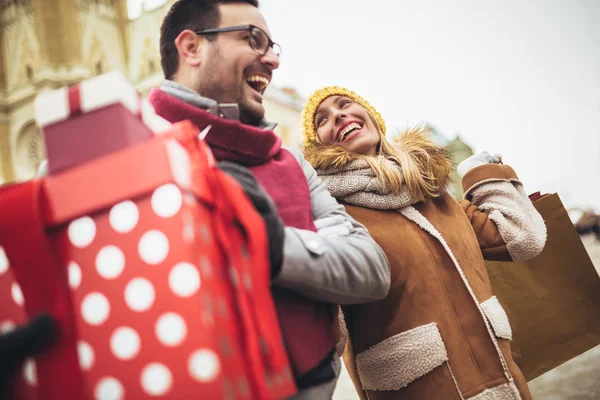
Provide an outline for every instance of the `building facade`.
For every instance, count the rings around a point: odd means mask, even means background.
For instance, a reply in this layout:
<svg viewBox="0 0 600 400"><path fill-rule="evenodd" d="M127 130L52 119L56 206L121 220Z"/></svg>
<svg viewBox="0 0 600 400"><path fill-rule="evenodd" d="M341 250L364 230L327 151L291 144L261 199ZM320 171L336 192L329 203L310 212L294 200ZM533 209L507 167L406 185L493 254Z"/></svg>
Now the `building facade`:
<svg viewBox="0 0 600 400"><path fill-rule="evenodd" d="M131 4L124 0L0 0L0 183L30 179L45 156L43 141L34 121L33 105L35 97L39 92L73 84L93 76L114 70L123 72L142 94L147 94L150 88L159 85L163 78L160 65L159 42L159 30L163 17L174 0L145 0L134 2L140 7L132 13ZM292 90L270 87L265 95L267 118L280 122L276 132L281 135L286 145L294 145L300 142L300 115L302 100Z"/></svg>

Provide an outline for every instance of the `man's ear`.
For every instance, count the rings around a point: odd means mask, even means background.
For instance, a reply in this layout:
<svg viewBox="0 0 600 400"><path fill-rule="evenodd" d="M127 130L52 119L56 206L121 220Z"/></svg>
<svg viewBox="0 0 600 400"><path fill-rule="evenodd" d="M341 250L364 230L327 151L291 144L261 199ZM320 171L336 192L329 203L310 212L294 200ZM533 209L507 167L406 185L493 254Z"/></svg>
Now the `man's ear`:
<svg viewBox="0 0 600 400"><path fill-rule="evenodd" d="M196 34L190 30L184 30L179 34L175 40L175 45L177 49L180 60L184 60L189 65L195 67L199 66L201 62L201 52L202 46L205 42L204 38Z"/></svg>

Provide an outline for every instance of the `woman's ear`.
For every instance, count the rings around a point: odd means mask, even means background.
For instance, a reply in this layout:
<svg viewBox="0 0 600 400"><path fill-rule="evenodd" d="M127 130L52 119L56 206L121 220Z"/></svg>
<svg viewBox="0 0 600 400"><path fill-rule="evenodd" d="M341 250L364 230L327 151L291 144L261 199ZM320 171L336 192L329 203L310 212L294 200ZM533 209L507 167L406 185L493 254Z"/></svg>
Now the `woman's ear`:
<svg viewBox="0 0 600 400"><path fill-rule="evenodd" d="M175 40L175 45L178 52L180 63L183 62L193 67L198 67L201 63L202 55L201 50L205 40L204 38L194 33L193 31L186 29L179 34Z"/></svg>

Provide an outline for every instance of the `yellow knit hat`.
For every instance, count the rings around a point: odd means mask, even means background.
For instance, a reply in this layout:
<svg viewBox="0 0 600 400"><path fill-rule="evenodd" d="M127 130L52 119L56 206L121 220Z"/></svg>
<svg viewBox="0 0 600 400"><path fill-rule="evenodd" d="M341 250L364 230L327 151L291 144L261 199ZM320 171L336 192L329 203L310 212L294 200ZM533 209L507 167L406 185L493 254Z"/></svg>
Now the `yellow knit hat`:
<svg viewBox="0 0 600 400"><path fill-rule="evenodd" d="M363 107L374 117L384 136L386 132L385 123L381 115L369 103L356 93L348 89L336 86L328 86L315 91L308 99L303 108L302 114L303 136L304 147L308 147L318 143L316 133L314 122L314 117L317 109L323 100L331 96L345 96L351 98Z"/></svg>

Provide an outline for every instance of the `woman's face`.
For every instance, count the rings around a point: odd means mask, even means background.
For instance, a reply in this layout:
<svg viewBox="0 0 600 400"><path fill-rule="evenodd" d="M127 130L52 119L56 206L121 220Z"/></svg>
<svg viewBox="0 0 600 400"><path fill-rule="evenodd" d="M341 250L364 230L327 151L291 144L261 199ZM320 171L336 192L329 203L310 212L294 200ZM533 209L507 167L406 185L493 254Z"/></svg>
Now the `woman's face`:
<svg viewBox="0 0 600 400"><path fill-rule="evenodd" d="M379 141L379 133L374 123L365 109L351 98L344 96L331 96L322 101L316 111L314 121L316 132L320 142L327 145L338 144L345 148L346 150L364 155L376 155Z"/></svg>

